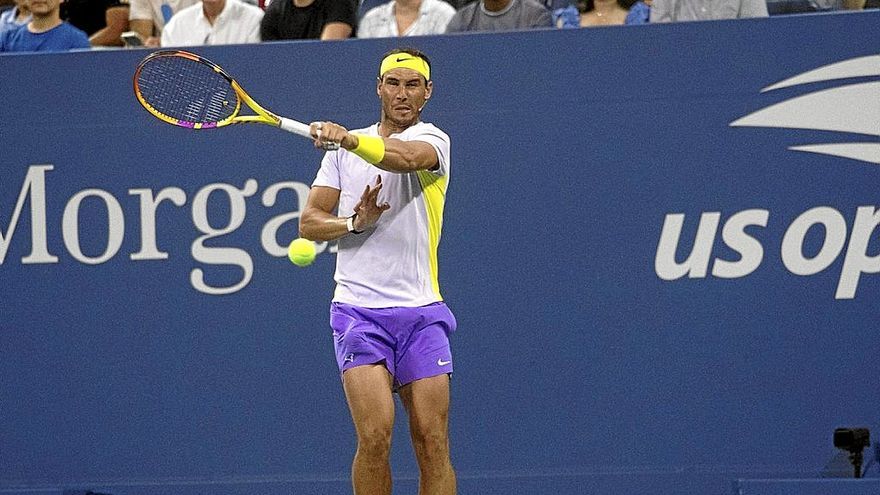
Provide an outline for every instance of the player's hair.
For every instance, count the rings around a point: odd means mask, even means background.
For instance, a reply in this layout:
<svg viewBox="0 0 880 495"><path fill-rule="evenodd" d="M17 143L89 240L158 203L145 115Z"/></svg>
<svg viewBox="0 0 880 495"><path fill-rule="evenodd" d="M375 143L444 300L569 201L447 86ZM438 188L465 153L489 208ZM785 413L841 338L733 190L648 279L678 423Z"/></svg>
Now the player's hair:
<svg viewBox="0 0 880 495"><path fill-rule="evenodd" d="M404 47L395 49L389 51L384 54L381 59L382 60L391 55L400 53L404 53L423 59L428 67L429 70L431 70L431 64L430 60L427 55L423 52L415 48L409 47ZM383 75L380 74L378 76L380 80Z"/></svg>

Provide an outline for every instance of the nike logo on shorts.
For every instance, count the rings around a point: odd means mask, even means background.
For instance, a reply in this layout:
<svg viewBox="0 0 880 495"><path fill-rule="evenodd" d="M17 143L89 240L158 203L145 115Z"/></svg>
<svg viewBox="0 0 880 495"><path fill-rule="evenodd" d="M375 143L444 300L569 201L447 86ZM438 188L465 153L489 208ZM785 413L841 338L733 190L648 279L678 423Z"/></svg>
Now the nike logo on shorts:
<svg viewBox="0 0 880 495"><path fill-rule="evenodd" d="M447 361L443 361L442 358L437 361L438 366L445 366L451 364L451 360Z"/></svg>

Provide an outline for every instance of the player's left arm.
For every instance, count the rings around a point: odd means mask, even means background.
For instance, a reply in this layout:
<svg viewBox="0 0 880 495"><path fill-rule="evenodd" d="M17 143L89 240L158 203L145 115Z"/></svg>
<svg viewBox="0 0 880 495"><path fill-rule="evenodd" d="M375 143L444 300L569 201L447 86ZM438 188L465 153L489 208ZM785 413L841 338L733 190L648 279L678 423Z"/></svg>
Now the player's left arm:
<svg viewBox="0 0 880 495"><path fill-rule="evenodd" d="M327 142L337 142L343 148L350 151L356 150L361 143L361 139L368 140L381 140L380 146L381 150L374 159L367 159L368 162L383 170L396 173L405 173L423 170L433 170L440 167L440 158L434 146L428 142L416 139L405 141L394 138L381 138L373 136L365 136L354 133L349 133L343 126L330 122L320 122L320 133L317 122L311 124L311 131L316 147L320 147ZM354 152L364 157L360 152Z"/></svg>
<svg viewBox="0 0 880 495"><path fill-rule="evenodd" d="M382 138L385 146L385 153L383 159L373 165L379 168L390 172L401 173L435 169L440 164L436 149L427 142L418 140L404 141L393 138ZM359 143L358 134L348 134L354 137L354 143L349 150L356 148ZM345 148L345 141L341 144Z"/></svg>

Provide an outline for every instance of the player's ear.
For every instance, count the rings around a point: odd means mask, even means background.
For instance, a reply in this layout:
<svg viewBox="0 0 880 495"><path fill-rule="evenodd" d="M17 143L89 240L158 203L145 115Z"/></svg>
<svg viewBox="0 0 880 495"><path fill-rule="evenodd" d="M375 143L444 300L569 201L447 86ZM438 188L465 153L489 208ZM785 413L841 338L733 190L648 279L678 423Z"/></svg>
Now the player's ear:
<svg viewBox="0 0 880 495"><path fill-rule="evenodd" d="M379 98L381 98L381 94L380 87L381 89L382 80L381 76L376 78L378 79L377 80L376 93Z"/></svg>
<svg viewBox="0 0 880 495"><path fill-rule="evenodd" d="M433 91L433 83L432 81L428 81L426 85L426 89L425 98L426 100L430 99L431 96Z"/></svg>

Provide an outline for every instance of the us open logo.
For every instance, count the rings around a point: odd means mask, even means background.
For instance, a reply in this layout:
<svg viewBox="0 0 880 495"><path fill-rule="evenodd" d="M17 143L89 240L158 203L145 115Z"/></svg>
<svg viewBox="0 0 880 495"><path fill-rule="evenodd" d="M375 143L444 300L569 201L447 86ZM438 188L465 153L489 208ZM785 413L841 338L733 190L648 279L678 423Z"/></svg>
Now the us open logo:
<svg viewBox="0 0 880 495"><path fill-rule="evenodd" d="M730 127L755 127L801 129L827 131L871 137L850 142L797 144L789 146L790 150L840 157L880 165L880 107L880 81L863 79L880 77L880 54L850 59L811 70L764 88L762 93L795 86L831 81L841 81L840 85L827 89L821 89L779 102L754 112L730 123ZM778 250L782 263L789 272L801 276L815 275L829 268L846 249L834 299L855 299L861 275L880 273L880 254L868 255L878 250L870 245L880 226L880 209L873 205L857 206L852 223L848 222L843 213L830 206L818 206L803 212L787 226ZM764 259L765 247L760 240L747 232L747 228L767 228L771 214L770 210L757 208L737 212L723 219L721 212L702 212L690 253L684 261L678 262L676 257L685 220L685 214L671 213L665 216L655 257L655 273L661 280L674 281L682 278L699 279L708 277L730 279L746 277L758 269ZM820 250L812 256L805 255L803 247L808 232L819 225L825 234ZM739 254L739 259L734 261L711 257L719 228L722 242L729 248Z"/></svg>

